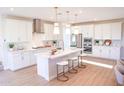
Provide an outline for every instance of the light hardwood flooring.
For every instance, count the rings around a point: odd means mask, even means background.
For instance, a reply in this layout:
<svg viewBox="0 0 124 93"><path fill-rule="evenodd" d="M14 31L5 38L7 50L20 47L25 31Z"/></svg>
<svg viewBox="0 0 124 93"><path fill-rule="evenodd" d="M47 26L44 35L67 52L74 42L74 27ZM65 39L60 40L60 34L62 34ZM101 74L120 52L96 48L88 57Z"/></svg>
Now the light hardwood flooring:
<svg viewBox="0 0 124 93"><path fill-rule="evenodd" d="M53 80L49 82L44 79L41 77L37 75L36 66L29 67L24 69L13 72L8 70L6 71L1 71L0 74L0 85L9 86L9 85L14 86L94 86L92 85L99 86L99 85L102 86L102 85L109 86L113 85L112 86L116 85L116 82L113 69L109 68L102 67L90 64L85 64L88 66L84 69L79 68L77 74L71 74L67 73L68 77L69 75L69 80L66 82L61 82L56 79L56 78ZM113 66L115 65L115 61L111 60L97 58L89 57L84 57L84 59L91 61L97 62L105 64L108 64Z"/></svg>

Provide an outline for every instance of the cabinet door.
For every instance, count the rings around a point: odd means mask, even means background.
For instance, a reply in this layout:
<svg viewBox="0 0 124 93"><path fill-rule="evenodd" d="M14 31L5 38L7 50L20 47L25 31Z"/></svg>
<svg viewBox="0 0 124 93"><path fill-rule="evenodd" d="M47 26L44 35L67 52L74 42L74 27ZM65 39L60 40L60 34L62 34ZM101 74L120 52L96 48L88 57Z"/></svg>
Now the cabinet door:
<svg viewBox="0 0 124 93"><path fill-rule="evenodd" d="M35 54L37 54L35 52L31 52L30 55L30 65L32 65L36 64L36 60L37 62L36 58Z"/></svg>
<svg viewBox="0 0 124 93"><path fill-rule="evenodd" d="M102 47L101 48L102 52L101 53L101 57L106 58L110 58L110 48L105 46L104 46Z"/></svg>
<svg viewBox="0 0 124 93"><path fill-rule="evenodd" d="M81 29L82 29L82 33L83 37L88 37L88 31L87 33L88 30L86 25L83 25Z"/></svg>
<svg viewBox="0 0 124 93"><path fill-rule="evenodd" d="M95 25L95 33L94 31L95 35L94 33L94 38L100 40L98 39L102 39L102 31L101 24L97 25Z"/></svg>
<svg viewBox="0 0 124 93"><path fill-rule="evenodd" d="M101 57L101 47L99 46L93 46L93 56L97 57Z"/></svg>
<svg viewBox="0 0 124 93"><path fill-rule="evenodd" d="M32 39L33 26L33 25L32 21L28 21L30 22L26 22L26 26L27 36L27 41L31 41Z"/></svg>
<svg viewBox="0 0 124 93"><path fill-rule="evenodd" d="M121 22L117 22L119 23L111 23L111 27L112 37L113 40L121 40Z"/></svg>
<svg viewBox="0 0 124 93"><path fill-rule="evenodd" d="M114 60L120 59L120 48L118 47L111 47L110 58L112 59L116 59Z"/></svg>
<svg viewBox="0 0 124 93"><path fill-rule="evenodd" d="M22 53L21 55L22 67L25 67L30 65L30 53L28 52L24 52L26 53Z"/></svg>
<svg viewBox="0 0 124 93"><path fill-rule="evenodd" d="M111 25L109 24L102 24L102 35L103 39L111 39Z"/></svg>
<svg viewBox="0 0 124 93"><path fill-rule="evenodd" d="M7 19L5 23L5 26L4 37L7 42L17 42L18 41L18 37L19 33L17 32L18 30L18 21L16 20Z"/></svg>
<svg viewBox="0 0 124 93"><path fill-rule="evenodd" d="M90 38L94 37L93 36L94 31L93 30L93 25L84 25L81 27L81 31L83 35L83 37Z"/></svg>
<svg viewBox="0 0 124 93"><path fill-rule="evenodd" d="M27 41L27 36L26 23L25 21L18 21L18 28L19 26L18 31L19 34L18 35L18 41L20 42Z"/></svg>
<svg viewBox="0 0 124 93"><path fill-rule="evenodd" d="M22 63L23 63L21 59L21 55L19 54L14 54L12 57L13 61L12 59L11 63L12 61L11 66L11 70L17 70L21 68L22 68Z"/></svg>
<svg viewBox="0 0 124 93"><path fill-rule="evenodd" d="M87 29L88 35L89 38L93 38L94 34L94 26L92 25L87 25Z"/></svg>
<svg viewBox="0 0 124 93"><path fill-rule="evenodd" d="M53 25L49 24L44 24L44 29L46 37L46 40L50 40L57 39L57 35L54 35L53 31L54 29L53 30Z"/></svg>

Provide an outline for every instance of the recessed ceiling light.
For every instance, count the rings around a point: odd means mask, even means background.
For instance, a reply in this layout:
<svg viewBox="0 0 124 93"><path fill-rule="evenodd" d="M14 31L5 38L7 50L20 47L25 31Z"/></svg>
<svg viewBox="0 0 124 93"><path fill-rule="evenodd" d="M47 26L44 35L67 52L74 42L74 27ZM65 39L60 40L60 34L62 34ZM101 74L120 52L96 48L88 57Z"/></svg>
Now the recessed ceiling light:
<svg viewBox="0 0 124 93"><path fill-rule="evenodd" d="M14 11L14 8L10 8L10 11Z"/></svg>

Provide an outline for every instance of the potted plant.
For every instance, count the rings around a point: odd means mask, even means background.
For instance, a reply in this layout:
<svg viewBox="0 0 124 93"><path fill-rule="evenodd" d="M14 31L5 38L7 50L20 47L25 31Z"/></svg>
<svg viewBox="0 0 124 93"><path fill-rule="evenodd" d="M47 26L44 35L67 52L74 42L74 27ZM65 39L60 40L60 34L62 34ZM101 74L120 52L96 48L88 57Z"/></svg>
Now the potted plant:
<svg viewBox="0 0 124 93"><path fill-rule="evenodd" d="M9 43L9 49L12 51L14 47L14 43Z"/></svg>
<svg viewBox="0 0 124 93"><path fill-rule="evenodd" d="M54 48L56 46L57 42L55 39L53 42Z"/></svg>

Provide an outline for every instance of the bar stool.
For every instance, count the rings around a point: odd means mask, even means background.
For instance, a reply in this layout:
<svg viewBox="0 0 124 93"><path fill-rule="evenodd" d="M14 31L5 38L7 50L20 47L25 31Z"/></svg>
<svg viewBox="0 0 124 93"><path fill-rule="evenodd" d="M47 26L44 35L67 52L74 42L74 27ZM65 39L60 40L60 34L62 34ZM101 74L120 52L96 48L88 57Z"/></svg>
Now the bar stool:
<svg viewBox="0 0 124 93"><path fill-rule="evenodd" d="M82 57L87 55L82 54L78 56L78 62L82 64L79 64L79 68L86 68L86 65L83 64L83 59L82 61L83 58Z"/></svg>
<svg viewBox="0 0 124 93"><path fill-rule="evenodd" d="M65 66L68 66L68 61L63 61L61 62L60 62L56 64L57 66L57 80L62 81L64 82L69 80L69 77L65 75ZM59 70L59 66L63 66L62 67L63 72L59 73L58 68ZM65 79L60 79L61 76L65 77L63 78Z"/></svg>
<svg viewBox="0 0 124 93"><path fill-rule="evenodd" d="M68 61L68 72L74 74L72 73L77 73L78 71L79 70L75 69L74 65L75 61L77 64L78 60L78 57L72 57L74 58L69 58ZM70 65L71 63L71 67Z"/></svg>

